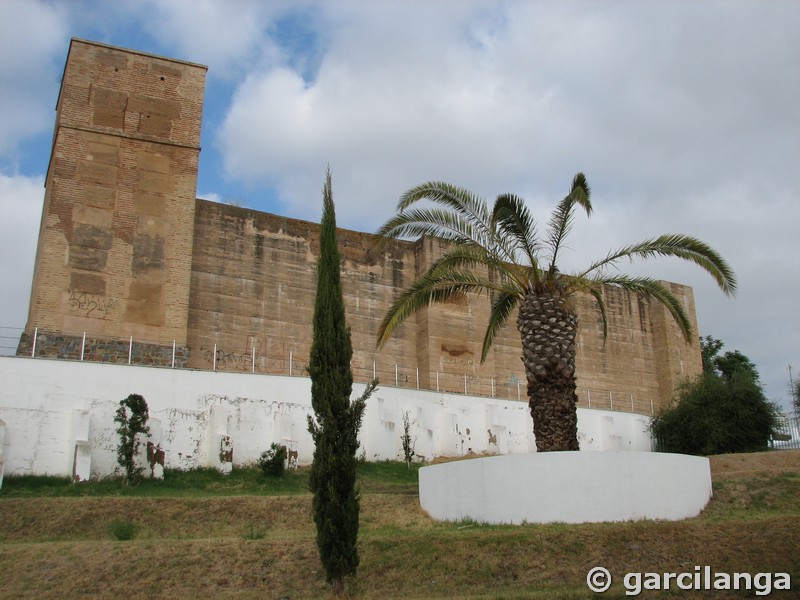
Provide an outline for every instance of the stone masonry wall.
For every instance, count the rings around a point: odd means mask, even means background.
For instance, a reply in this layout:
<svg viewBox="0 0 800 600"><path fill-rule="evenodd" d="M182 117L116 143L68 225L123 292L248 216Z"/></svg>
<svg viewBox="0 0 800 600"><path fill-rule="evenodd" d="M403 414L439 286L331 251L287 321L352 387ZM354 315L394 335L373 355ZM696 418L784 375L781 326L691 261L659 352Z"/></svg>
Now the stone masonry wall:
<svg viewBox="0 0 800 600"><path fill-rule="evenodd" d="M193 224L205 67L73 39L66 64L57 109L53 151L46 181L46 190L29 317L29 327L74 334L89 331L96 335L142 338L162 343L185 343Z"/></svg>
<svg viewBox="0 0 800 600"><path fill-rule="evenodd" d="M18 354L30 355L33 331L38 330L37 356L78 358L82 346L85 360L126 362L133 337L132 363L171 366L174 346L177 350L176 366L233 371L302 375L310 352L319 238L319 225L195 198L206 67L81 40L72 40L57 107L53 152L48 172L29 316ZM402 324L383 348L374 347L378 327L395 298L445 250L440 240L397 241L376 252L374 235L339 230L343 290L354 351L352 364L355 380L364 382L377 375L383 384L525 400L526 388L515 314L499 334L485 363L480 362L481 344L489 312L488 297L469 294L423 310ZM687 344L664 308L615 289L605 290L610 333L605 341L593 298L578 297L579 333L576 357L580 405L650 412L669 400L677 383L701 370L699 343ZM668 284L694 320L695 310L691 287Z"/></svg>
<svg viewBox="0 0 800 600"><path fill-rule="evenodd" d="M246 372L287 373L290 352L295 375L301 374L310 353L319 225L198 199L196 213L188 339L190 367ZM519 391L525 399L525 381L515 314L500 333L485 363L480 363L481 344L490 309L487 297L470 294L446 304L430 306L405 322L383 349L374 348L379 324L396 296L444 250L441 241L427 238L412 242L396 242L383 252L375 253L375 236L339 229L344 299L354 347L353 370L357 381L368 381L375 371L384 384L413 387L439 390L489 396L516 398ZM578 298L579 328L577 361L579 394L582 406L631 408L648 413L669 400L676 383L700 370L699 344L686 343L664 308L611 287L604 293L609 323L608 338L603 340L601 319L591 296ZM691 287L667 283L693 316L695 312Z"/></svg>
<svg viewBox="0 0 800 600"><path fill-rule="evenodd" d="M108 338L100 338L89 335L65 335L58 333L37 331L33 333L25 332L21 336L17 354L23 356L29 356L43 358L54 358L118 364L126 364L182 368L187 366L189 351L188 347L159 345L139 341ZM34 333L37 341L34 347Z"/></svg>

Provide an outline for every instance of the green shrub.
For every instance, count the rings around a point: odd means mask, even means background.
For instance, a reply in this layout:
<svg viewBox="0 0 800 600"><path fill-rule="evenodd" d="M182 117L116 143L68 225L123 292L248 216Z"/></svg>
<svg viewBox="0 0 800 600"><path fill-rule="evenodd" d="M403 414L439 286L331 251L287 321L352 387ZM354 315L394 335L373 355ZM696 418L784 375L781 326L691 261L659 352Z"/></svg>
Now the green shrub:
<svg viewBox="0 0 800 600"><path fill-rule="evenodd" d="M266 535L266 526L262 527L258 527L250 523L246 523L245 530L242 536L243 540L258 540L263 539Z"/></svg>
<svg viewBox="0 0 800 600"><path fill-rule="evenodd" d="M258 461L258 465L264 474L271 477L280 477L284 475L287 455L286 447L273 442L269 449L262 453Z"/></svg>
<svg viewBox="0 0 800 600"><path fill-rule="evenodd" d="M136 466L136 457L139 450L140 442L137 438L138 434L149 434L147 423L149 416L148 406L144 398L137 394L131 394L119 403L119 407L115 415L114 421L118 424L117 432L121 438L117 450L117 461L125 470L125 483L138 481L141 477L142 468Z"/></svg>
<svg viewBox="0 0 800 600"><path fill-rule="evenodd" d="M109 524L108 529L112 536L119 541L128 541L134 539L138 531L138 525L134 522L128 519L115 519Z"/></svg>
<svg viewBox="0 0 800 600"><path fill-rule="evenodd" d="M735 373L730 377L722 377L712 374L705 374L679 388L676 397L677 402L653 418L652 429L659 451L701 455L760 451L767 450L771 434L776 422L776 408L766 398L757 380L747 373Z"/></svg>
<svg viewBox="0 0 800 600"><path fill-rule="evenodd" d="M403 435L401 436L401 440L404 454L404 458L407 468L410 468L412 462L415 455L415 443L410 434L411 427L411 423L408 411L403 411Z"/></svg>

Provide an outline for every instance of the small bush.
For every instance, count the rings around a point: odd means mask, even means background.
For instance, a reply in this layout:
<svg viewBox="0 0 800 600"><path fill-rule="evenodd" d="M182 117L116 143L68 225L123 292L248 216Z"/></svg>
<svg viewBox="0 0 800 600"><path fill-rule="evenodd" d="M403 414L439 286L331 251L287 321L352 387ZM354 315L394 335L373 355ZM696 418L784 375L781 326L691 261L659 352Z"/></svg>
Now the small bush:
<svg viewBox="0 0 800 600"><path fill-rule="evenodd" d="M136 483L141 479L142 468L136 465L136 457L139 451L140 442L136 435L141 434L148 435L150 431L147 425L149 414L147 403L141 395L132 394L119 403L119 407L113 420L118 424L117 432L121 438L117 450L117 462L125 469L125 483Z"/></svg>
<svg viewBox="0 0 800 600"><path fill-rule="evenodd" d="M410 435L411 425L410 417L408 411L403 411L403 435L401 436L401 440L404 454L404 458L407 468L411 468L410 467L415 455L415 442Z"/></svg>
<svg viewBox="0 0 800 600"><path fill-rule="evenodd" d="M286 447L273 442L269 449L262 453L258 461L258 465L264 474L271 477L280 477L284 475L287 455Z"/></svg>
<svg viewBox="0 0 800 600"><path fill-rule="evenodd" d="M251 523L247 523L245 530L242 536L243 540L258 540L263 539L266 535L267 526L261 527L257 527Z"/></svg>
<svg viewBox="0 0 800 600"><path fill-rule="evenodd" d="M138 525L133 521L126 519L115 519L109 524L108 529L112 536L119 541L128 541L134 539L138 531Z"/></svg>

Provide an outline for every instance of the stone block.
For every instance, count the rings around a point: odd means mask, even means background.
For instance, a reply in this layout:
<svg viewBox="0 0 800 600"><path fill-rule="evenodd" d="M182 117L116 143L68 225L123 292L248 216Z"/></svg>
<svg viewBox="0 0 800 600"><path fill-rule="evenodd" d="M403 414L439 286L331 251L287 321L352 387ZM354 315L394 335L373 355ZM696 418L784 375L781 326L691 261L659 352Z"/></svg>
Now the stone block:
<svg viewBox="0 0 800 600"><path fill-rule="evenodd" d="M88 481L91 477L91 454L92 450L90 441L77 441L74 446L72 470L72 479L73 483L78 483Z"/></svg>
<svg viewBox="0 0 800 600"><path fill-rule="evenodd" d="M117 181L118 171L118 167L89 160L82 160L77 163L77 179L81 182L111 186L115 185Z"/></svg>
<svg viewBox="0 0 800 600"><path fill-rule="evenodd" d="M126 70L128 56L125 54L114 50L98 48L94 53L94 60L100 65L113 68L116 70Z"/></svg>
<svg viewBox="0 0 800 600"><path fill-rule="evenodd" d="M106 250L75 245L71 245L69 249L69 257L68 264L72 267L92 271L103 271L106 266L108 258L108 251Z"/></svg>
<svg viewBox="0 0 800 600"><path fill-rule="evenodd" d="M136 300L158 304L162 303L163 297L163 284L159 283L151 283L139 281L132 281L130 284L128 297L132 300Z"/></svg>
<svg viewBox="0 0 800 600"><path fill-rule="evenodd" d="M77 293L81 293L104 296L106 292L106 281L102 276L88 273L78 272L72 272L70 275L70 291Z"/></svg>
<svg viewBox="0 0 800 600"><path fill-rule="evenodd" d="M119 141L111 136L99 136L94 139L86 139L89 159L97 163L107 164L117 166L119 165L120 156L119 149ZM90 137L87 134L86 138Z"/></svg>
<svg viewBox="0 0 800 600"><path fill-rule="evenodd" d="M116 202L116 197L117 193L116 188L96 185L85 185L82 190L82 198L86 205L101 209L114 209Z"/></svg>
<svg viewBox="0 0 800 600"><path fill-rule="evenodd" d="M153 236L145 234L139 234L134 236L133 243L132 272L136 275L152 269L163 269L165 256L165 238L158 236Z"/></svg>
<svg viewBox="0 0 800 600"><path fill-rule="evenodd" d="M172 118L176 118L180 117L181 111L181 106L180 102L173 100L137 94L133 94L130 98L127 107L128 111L134 113L147 113Z"/></svg>
<svg viewBox="0 0 800 600"><path fill-rule="evenodd" d="M103 229L110 230L113 222L113 210L106 208L98 208L81 204L75 204L72 209L72 217L74 222L95 226Z"/></svg>
<svg viewBox="0 0 800 600"><path fill-rule="evenodd" d="M142 192L135 192L133 196L134 208L137 215L147 215L157 217L165 216L166 210L166 201L164 197L159 195Z"/></svg>
<svg viewBox="0 0 800 600"><path fill-rule="evenodd" d="M143 113L140 115L138 129L139 133L152 136L164 138L169 138L172 130L172 119L163 115Z"/></svg>
<svg viewBox="0 0 800 600"><path fill-rule="evenodd" d="M143 170L166 174L170 172L170 156L151 151L143 150L137 153L137 167Z"/></svg>
<svg viewBox="0 0 800 600"><path fill-rule="evenodd" d="M131 323L144 325L159 326L164 325L166 318L166 311L164 306L160 303L143 300L139 300L129 299L126 304L125 320Z"/></svg>
<svg viewBox="0 0 800 600"><path fill-rule="evenodd" d="M111 248L113 241L113 236L111 232L102 228L96 226L85 224L75 224L73 232L73 238L72 243L76 245L88 248L93 248L107 250Z"/></svg>
<svg viewBox="0 0 800 600"><path fill-rule="evenodd" d="M165 451L162 446L163 442L163 433L160 419L150 418L148 424L150 431L150 438L146 444L146 450L149 469L149 476L153 479L163 479L165 464Z"/></svg>
<svg viewBox="0 0 800 600"><path fill-rule="evenodd" d="M71 456L72 460L71 471L73 484L89 480L91 476L91 456L92 450L90 440L90 434L91 418L88 410L74 409L72 412L70 442L72 450Z"/></svg>
<svg viewBox="0 0 800 600"><path fill-rule="evenodd" d="M233 461L233 441L230 435L221 435L219 438L219 464L218 468L222 474L227 475L232 471Z"/></svg>
<svg viewBox="0 0 800 600"><path fill-rule="evenodd" d="M224 474L228 474L232 471L233 461L233 440L229 433L229 422L230 416L228 406L215 405L210 408L210 433L209 464Z"/></svg>
<svg viewBox="0 0 800 600"><path fill-rule="evenodd" d="M137 189L141 191L147 192L167 194L174 194L176 185L175 179L172 175L165 173L161 173L149 171L137 171L138 178Z"/></svg>

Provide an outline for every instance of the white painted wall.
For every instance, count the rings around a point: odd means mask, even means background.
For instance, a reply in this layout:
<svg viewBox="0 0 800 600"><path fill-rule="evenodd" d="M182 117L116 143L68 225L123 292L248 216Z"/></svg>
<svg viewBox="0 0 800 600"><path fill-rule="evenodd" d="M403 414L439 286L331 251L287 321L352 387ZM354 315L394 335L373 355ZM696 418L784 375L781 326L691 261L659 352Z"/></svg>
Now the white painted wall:
<svg viewBox="0 0 800 600"><path fill-rule="evenodd" d="M233 443L233 466L252 462L275 441L297 451L300 465L312 462L313 443L306 424L311 411L309 378L301 377L243 374L0 356L0 419L5 425L0 456L6 475L37 474L107 476L117 469L115 453L118 440L113 419L120 400L135 392L145 397L150 410L151 441L165 449L165 467L186 469L201 466L226 467L220 459L221 443ZM458 456L474 453L502 454L535 452L531 421L526 403L489 398L380 386L367 405L360 437L363 452L368 460L402 459L403 413L408 411L416 453L427 460L440 456ZM578 409L579 438L582 450L650 450L649 417L627 413ZM354 396L363 392L364 385L354 385Z"/></svg>
<svg viewBox="0 0 800 600"><path fill-rule="evenodd" d="M453 521L468 519L495 524L548 523L553 522L576 523L656 519L677 520L698 516L712 496L710 464L708 458L666 453L609 451L605 452L557 452L510 455L451 462L424 467L419 471L420 505L435 519Z"/></svg>

